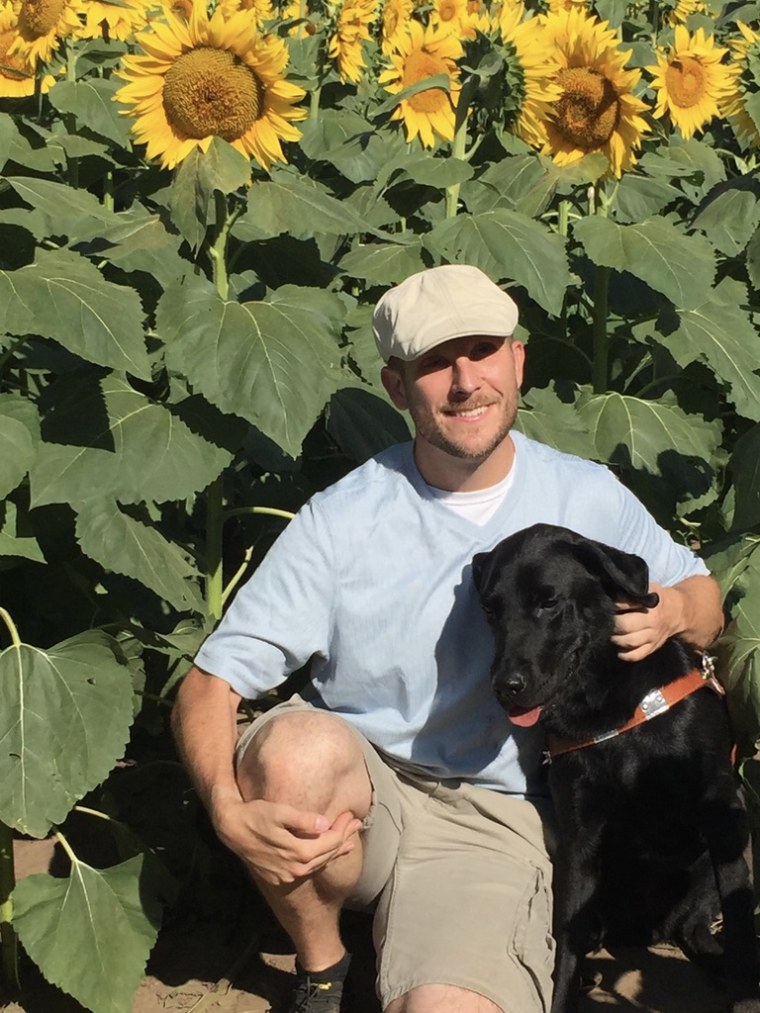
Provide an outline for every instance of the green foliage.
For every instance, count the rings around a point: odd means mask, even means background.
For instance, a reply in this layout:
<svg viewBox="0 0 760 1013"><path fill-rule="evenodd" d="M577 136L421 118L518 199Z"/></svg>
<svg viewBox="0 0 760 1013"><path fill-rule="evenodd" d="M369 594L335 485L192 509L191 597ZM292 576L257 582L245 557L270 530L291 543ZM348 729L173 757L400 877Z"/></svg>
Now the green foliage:
<svg viewBox="0 0 760 1013"><path fill-rule="evenodd" d="M518 427L554 447L609 463L674 535L703 554L721 582L729 621L719 659L745 761L757 751L760 729L760 198L750 127L760 124L760 45L748 45L740 79L746 130L718 116L686 139L668 118L651 117L652 79L641 77L647 129L636 164L617 179L598 145L563 165L512 132L527 93L515 44L483 31L467 43L460 64L463 97L453 138L430 149L404 140L403 125L391 119L399 101L451 83L444 73L391 95L376 79L388 63L372 35L359 84L351 84L327 53L337 11L313 13L308 36L289 35L301 22L272 22L271 31L288 45L292 78L307 88L308 113L283 162L265 170L219 137L189 151L170 172L147 160L116 97L122 58L136 43L68 38L55 55L67 65L45 94L0 100L0 628L10 644L0 655L0 822L35 837L57 832L74 806L105 779L129 748L129 729L165 726L156 717L232 592L288 516L314 491L409 433L382 389L370 325L372 306L385 288L426 267L449 262L474 263L514 293L522 311L518 336L529 345ZM16 886L14 924L24 947L46 976L95 1013L127 1012L161 919L149 849L105 870L82 863L61 834L72 865L68 879L34 877ZM634 67L648 67L674 35L669 20L675 6L600 0L592 7L617 30ZM722 44L740 38L736 21L757 19L757 5L711 5L688 22L717 32ZM0 902L13 887L0 867Z"/></svg>

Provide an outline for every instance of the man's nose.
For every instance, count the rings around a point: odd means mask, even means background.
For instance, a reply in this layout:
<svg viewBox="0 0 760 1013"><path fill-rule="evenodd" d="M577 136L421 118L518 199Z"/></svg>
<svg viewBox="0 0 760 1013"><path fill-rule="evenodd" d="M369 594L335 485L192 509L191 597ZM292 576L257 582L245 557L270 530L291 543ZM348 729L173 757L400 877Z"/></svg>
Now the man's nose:
<svg viewBox="0 0 760 1013"><path fill-rule="evenodd" d="M452 392L460 395L464 394L468 395L478 388L480 381L478 367L477 363L472 361L469 357L463 356L455 360L452 367L452 383L451 381Z"/></svg>

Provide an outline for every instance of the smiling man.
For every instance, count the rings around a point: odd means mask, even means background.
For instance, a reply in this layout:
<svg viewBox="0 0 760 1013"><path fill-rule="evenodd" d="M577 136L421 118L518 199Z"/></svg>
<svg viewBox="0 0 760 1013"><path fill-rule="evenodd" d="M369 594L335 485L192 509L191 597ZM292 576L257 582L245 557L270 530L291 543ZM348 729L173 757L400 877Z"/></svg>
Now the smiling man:
<svg viewBox="0 0 760 1013"><path fill-rule="evenodd" d="M675 632L704 648L718 635L722 620L717 587L701 561L659 527L642 506L604 467L552 450L513 431L525 352L514 336L518 308L506 293L475 267L451 265L420 272L384 294L374 313L374 335L383 360L382 381L395 405L412 415L414 442L391 447L309 501L278 540L201 649L178 693L173 724L181 753L221 840L240 857L292 939L297 955L297 981L289 1013L334 1013L352 1008L343 991L349 960L340 933L340 912L346 905L373 909L380 1002L387 1013L546 1013L550 1005L552 965L549 812L540 760L540 731L510 725L491 691L488 677L494 646L472 581L471 558L513 532L539 521L558 524L644 557L661 598L656 608L621 611L613 639L622 657L637 661ZM309 690L271 710L237 738L236 712L241 699L261 696L309 663Z"/></svg>

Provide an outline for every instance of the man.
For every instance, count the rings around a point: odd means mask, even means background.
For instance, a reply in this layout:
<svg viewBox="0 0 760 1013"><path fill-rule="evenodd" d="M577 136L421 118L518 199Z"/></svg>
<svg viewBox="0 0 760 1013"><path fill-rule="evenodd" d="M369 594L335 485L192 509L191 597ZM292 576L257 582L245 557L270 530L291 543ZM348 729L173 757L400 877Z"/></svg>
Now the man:
<svg viewBox="0 0 760 1013"><path fill-rule="evenodd" d="M488 675L493 645L472 584L470 559L511 532L538 521L558 523L646 558L661 604L650 610L620 610L614 641L622 656L637 661L675 632L706 648L722 627L718 590L703 564L660 529L636 499L601 466L556 452L513 432L525 352L514 336L518 310L511 298L475 268L459 265L419 272L385 294L374 312L374 334L384 365L381 379L396 407L411 413L416 438L379 455L309 502L285 530L200 652L179 693L175 713L176 741L220 837L244 862L296 946L298 981L290 1013L337 1013L348 959L338 928L345 905L373 906L380 1000L389 1013L546 1013L551 991L549 816L540 766L540 732L511 726L491 694ZM255 722L236 745L236 710L240 699L264 693L311 660L309 699L286 702Z"/></svg>

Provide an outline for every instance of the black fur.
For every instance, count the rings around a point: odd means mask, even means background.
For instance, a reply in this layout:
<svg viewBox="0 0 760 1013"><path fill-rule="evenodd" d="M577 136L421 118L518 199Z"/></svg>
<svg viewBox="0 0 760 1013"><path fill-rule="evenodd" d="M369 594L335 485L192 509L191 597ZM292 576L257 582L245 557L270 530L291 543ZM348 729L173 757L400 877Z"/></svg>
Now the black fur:
<svg viewBox="0 0 760 1013"><path fill-rule="evenodd" d="M721 947L709 927L722 912L722 969L730 1013L760 1013L760 971L753 919L754 899L748 862L749 822L731 757L732 737L724 700L705 687L648 722L600 743L556 756L549 768L549 781L557 815L559 841L554 874L556 961L553 1013L571 1013L578 1008L580 960L601 942L640 945L663 940L675 941L693 960L718 961ZM499 701L515 718L540 706L540 723L548 734L579 742L625 724L647 692L675 680L695 666L695 652L676 637L642 662L621 661L611 643L616 602L627 601L653 608L658 597L649 593L647 565L640 559L556 526L539 524L510 537L473 560L473 577L495 638L492 683Z"/></svg>

